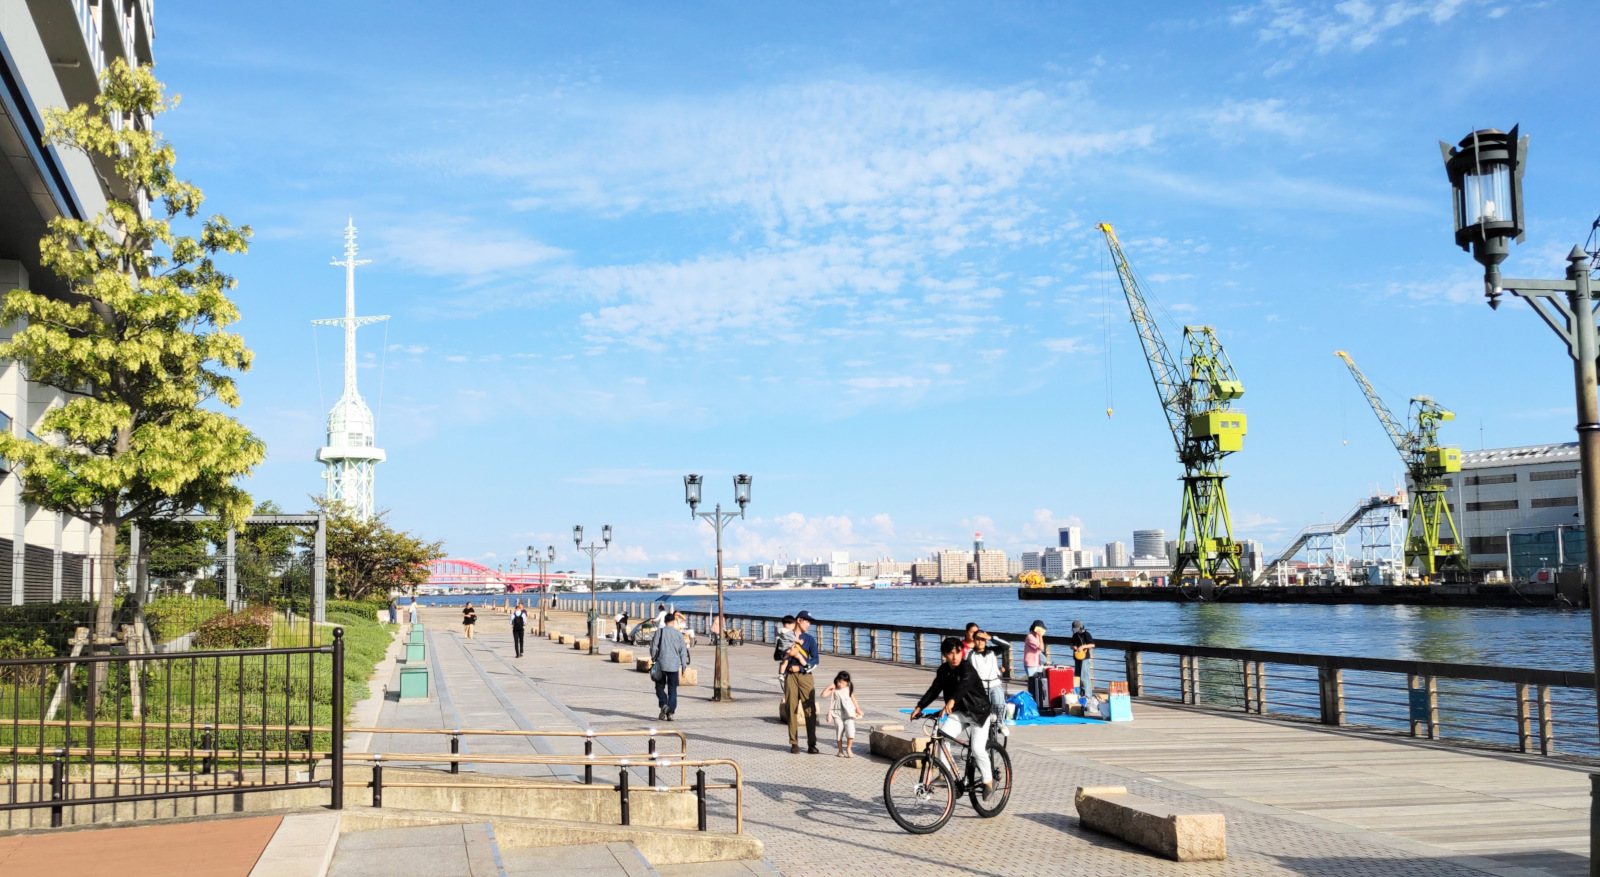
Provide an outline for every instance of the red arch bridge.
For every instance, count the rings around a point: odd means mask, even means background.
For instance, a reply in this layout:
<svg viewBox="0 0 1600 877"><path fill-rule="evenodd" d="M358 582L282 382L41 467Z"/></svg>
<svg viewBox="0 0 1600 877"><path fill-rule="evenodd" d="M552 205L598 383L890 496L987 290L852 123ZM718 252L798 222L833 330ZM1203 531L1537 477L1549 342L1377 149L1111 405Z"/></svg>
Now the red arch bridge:
<svg viewBox="0 0 1600 877"><path fill-rule="evenodd" d="M470 560L454 559L437 559L426 563L430 575L423 587L444 590L478 591L487 590L521 593L525 591L538 591L546 584L564 584L572 577L569 573L551 572L542 577L537 571L522 571L506 572Z"/></svg>

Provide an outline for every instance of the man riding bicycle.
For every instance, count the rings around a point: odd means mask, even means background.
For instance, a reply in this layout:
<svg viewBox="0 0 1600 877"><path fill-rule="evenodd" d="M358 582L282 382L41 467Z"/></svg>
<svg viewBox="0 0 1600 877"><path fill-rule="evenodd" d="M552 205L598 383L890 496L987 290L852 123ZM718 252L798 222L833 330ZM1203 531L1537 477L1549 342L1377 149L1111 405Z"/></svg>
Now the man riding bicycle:
<svg viewBox="0 0 1600 877"><path fill-rule="evenodd" d="M988 751L989 728L993 718L989 697L977 671L965 657L964 643L959 637L946 637L941 644L942 662L930 687L917 703L912 715L919 715L925 707L940 697L945 701L940 714L940 730L948 737L959 739L963 729L967 732L970 757L976 759L985 789L993 786L993 773Z"/></svg>

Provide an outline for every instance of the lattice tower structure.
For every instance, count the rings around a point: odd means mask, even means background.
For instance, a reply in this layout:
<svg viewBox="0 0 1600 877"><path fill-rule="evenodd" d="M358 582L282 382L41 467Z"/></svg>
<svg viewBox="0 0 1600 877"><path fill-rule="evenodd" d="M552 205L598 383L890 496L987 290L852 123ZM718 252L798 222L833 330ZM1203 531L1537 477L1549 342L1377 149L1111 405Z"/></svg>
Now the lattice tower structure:
<svg viewBox="0 0 1600 877"><path fill-rule="evenodd" d="M371 261L357 258L356 229L351 218L345 229L345 254L342 260L333 260L330 264L346 269L345 316L341 318L314 320L312 324L338 326L344 329L343 393L328 414L327 445L318 451L317 459L324 464L325 500L342 506L361 519L369 520L375 512L375 466L387 458L376 443L374 415L358 391L356 328L389 319L388 315L357 317L355 305L355 268Z"/></svg>

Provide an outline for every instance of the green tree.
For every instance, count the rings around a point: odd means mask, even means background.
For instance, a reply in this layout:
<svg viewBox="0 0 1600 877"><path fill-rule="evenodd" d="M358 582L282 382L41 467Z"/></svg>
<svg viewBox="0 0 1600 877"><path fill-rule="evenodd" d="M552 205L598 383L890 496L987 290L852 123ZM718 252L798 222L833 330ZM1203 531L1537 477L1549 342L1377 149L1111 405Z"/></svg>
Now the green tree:
<svg viewBox="0 0 1600 877"><path fill-rule="evenodd" d="M100 531L102 551L113 552L122 522L154 520L203 509L237 523L250 511L251 498L236 482L264 458L264 444L225 410L240 403L232 373L248 370L252 356L240 337L224 329L239 318L228 293L236 282L214 264L216 255L246 252L251 230L216 215L198 222L197 236L175 234L173 220L195 221L203 201L201 190L175 175L175 149L151 126L174 105L148 68L131 68L119 59L103 74L95 105L45 111L45 144L86 153L105 173L109 198L104 212L90 220L53 219L41 244L42 263L67 282L73 294L60 299L17 289L5 294L0 321L26 324L0 351L0 356L17 361L28 379L62 390L69 401L45 414L37 431L48 440L44 444L0 432L0 455L21 466L24 501L84 519ZM116 576L113 562L98 563L97 637L102 645L110 639Z"/></svg>
<svg viewBox="0 0 1600 877"><path fill-rule="evenodd" d="M312 497L327 515L325 551L330 592L337 598L356 600L387 593L391 588L411 588L426 581L429 575L424 563L444 556L443 542L428 542L408 532L395 530L384 520L389 511L383 509L365 521L343 505Z"/></svg>

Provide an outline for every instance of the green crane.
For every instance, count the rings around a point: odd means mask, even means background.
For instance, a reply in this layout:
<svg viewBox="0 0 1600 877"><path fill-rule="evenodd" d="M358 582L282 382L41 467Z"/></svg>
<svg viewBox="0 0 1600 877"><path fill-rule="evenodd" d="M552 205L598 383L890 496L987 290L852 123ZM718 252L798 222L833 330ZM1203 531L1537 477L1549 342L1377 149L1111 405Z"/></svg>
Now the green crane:
<svg viewBox="0 0 1600 877"><path fill-rule="evenodd" d="M1241 450L1246 428L1245 414L1230 405L1243 395L1243 388L1211 326L1184 326L1180 358L1173 357L1151 313L1146 298L1110 224L1096 226L1104 234L1183 468L1183 501L1173 579L1180 582L1191 566L1199 578L1221 583L1240 581L1242 548L1233 538L1221 462L1228 454Z"/></svg>
<svg viewBox="0 0 1600 877"><path fill-rule="evenodd" d="M1463 548L1445 495L1447 488L1445 476L1460 471L1460 452L1458 448L1440 446L1438 439L1440 424L1454 420L1454 414L1438 404L1429 396L1417 396L1410 401L1409 428L1404 427L1383 402L1351 357L1345 351L1335 351L1345 364L1361 389L1405 464L1411 488L1411 496L1405 554L1407 569L1417 562L1423 576L1431 576L1444 569L1468 571L1469 559ZM1448 532L1449 542L1442 538Z"/></svg>

